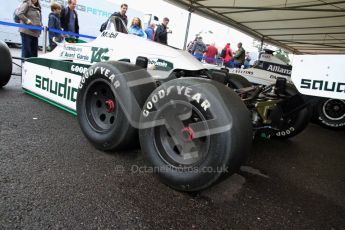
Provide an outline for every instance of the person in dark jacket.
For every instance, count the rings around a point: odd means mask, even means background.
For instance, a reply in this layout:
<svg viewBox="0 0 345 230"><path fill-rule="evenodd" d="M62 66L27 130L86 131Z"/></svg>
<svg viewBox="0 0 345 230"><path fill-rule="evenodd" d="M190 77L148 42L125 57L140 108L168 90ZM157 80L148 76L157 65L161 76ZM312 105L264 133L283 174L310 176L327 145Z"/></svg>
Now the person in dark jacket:
<svg viewBox="0 0 345 230"><path fill-rule="evenodd" d="M168 30L167 26L169 22L169 20L166 16L163 20L162 24L157 27L154 39L154 41L167 45L168 42L167 41L168 36L167 35L169 31Z"/></svg>
<svg viewBox="0 0 345 230"><path fill-rule="evenodd" d="M128 19L126 13L128 9L128 5L124 3L120 5L120 10L119 12L115 12L110 16L108 20L101 25L100 32L103 32L106 28L110 18L114 16L117 17L119 17L124 23L126 27L128 24ZM118 20L115 21L116 30L119 32L125 33L127 32L127 28L124 28L123 24Z"/></svg>
<svg viewBox="0 0 345 230"><path fill-rule="evenodd" d="M62 9L61 12L60 16L61 26L65 32L66 31L71 32L79 34L79 27L78 16L76 10L77 0L68 0L68 6Z"/></svg>
<svg viewBox="0 0 345 230"><path fill-rule="evenodd" d="M52 11L49 15L48 24L48 28L51 29L61 30L60 14L62 9L61 5L59 3L53 2L51 5L51 11ZM59 39L60 37L61 39L61 34L56 32L49 31L49 43L50 49L51 51L56 47L56 43L52 41L54 37Z"/></svg>
<svg viewBox="0 0 345 230"><path fill-rule="evenodd" d="M204 42L203 43L202 37L199 36L197 39L197 40L194 44L192 48L192 54L200 61L202 61L203 57L203 54L207 51L207 47Z"/></svg>

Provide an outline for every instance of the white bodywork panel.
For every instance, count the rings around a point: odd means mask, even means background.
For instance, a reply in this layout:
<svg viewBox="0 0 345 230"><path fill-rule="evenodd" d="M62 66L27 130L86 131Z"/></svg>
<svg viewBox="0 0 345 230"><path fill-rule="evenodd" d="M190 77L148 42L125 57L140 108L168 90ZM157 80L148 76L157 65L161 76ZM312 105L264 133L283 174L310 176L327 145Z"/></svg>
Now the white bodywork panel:
<svg viewBox="0 0 345 230"><path fill-rule="evenodd" d="M130 59L130 62L134 64L138 56L143 56L149 58L149 63L154 63L158 65L149 65L149 70L160 65L164 65L164 63L156 63L157 59L164 60L173 64L173 69L198 70L204 68L202 64L194 58L186 51L180 50L130 34L126 34L118 32L109 31L105 31L100 34L98 38L89 43L83 43L75 44L67 43L61 44L50 53L39 56L43 58L66 60L72 60L76 62L87 64L91 64L98 61L92 60L92 47L107 49L109 51L101 53L101 61L112 60Z"/></svg>
<svg viewBox="0 0 345 230"><path fill-rule="evenodd" d="M345 55L295 55L293 60L292 79L295 85L300 93L308 95L332 98L341 99L345 99L345 74L344 70L345 64Z"/></svg>
<svg viewBox="0 0 345 230"><path fill-rule="evenodd" d="M26 90L28 90L34 93L58 104L73 110L76 111L76 104L77 92L78 88L81 78L81 76L63 71L50 68L36 64L32 63L26 62L23 67L22 87Z"/></svg>
<svg viewBox="0 0 345 230"><path fill-rule="evenodd" d="M146 57L149 59L148 70L154 78L163 80L169 76L174 70L178 69L195 71L205 69L205 67L188 52L180 50L148 40L131 34L127 34L111 31L103 31L97 39L89 43L60 43L52 52L41 55L37 58L28 59L23 65L22 85L24 89L29 91L53 102L76 111L76 95L81 77L90 66L98 62L109 61L117 61L123 59L129 59L131 63L135 63L138 56ZM57 88L59 92L55 92Z"/></svg>

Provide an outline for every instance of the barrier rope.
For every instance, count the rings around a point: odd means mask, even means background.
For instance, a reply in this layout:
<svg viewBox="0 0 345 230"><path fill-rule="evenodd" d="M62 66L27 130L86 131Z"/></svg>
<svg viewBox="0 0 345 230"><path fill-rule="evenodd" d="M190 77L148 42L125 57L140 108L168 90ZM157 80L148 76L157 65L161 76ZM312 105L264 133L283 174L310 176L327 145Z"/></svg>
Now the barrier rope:
<svg viewBox="0 0 345 230"><path fill-rule="evenodd" d="M206 57L200 54L191 54L198 59L201 59L206 61L207 64L207 60L213 61L215 63L210 63L208 64L221 63L226 63L230 65L234 65L233 66L241 64L241 63L233 61L225 61L221 58L212 58ZM244 68L249 68L250 66L251 65L247 65L243 64Z"/></svg>
<svg viewBox="0 0 345 230"><path fill-rule="evenodd" d="M9 26L13 27L29 29L34 30L43 31L44 29L44 27L38 26L28 25L24 24L14 23L2 21L0 21L0 25ZM81 34L79 34L71 32L54 29L47 28L49 29L46 29L50 32L51 32L68 35L76 37L80 37L92 39L94 39L97 37Z"/></svg>

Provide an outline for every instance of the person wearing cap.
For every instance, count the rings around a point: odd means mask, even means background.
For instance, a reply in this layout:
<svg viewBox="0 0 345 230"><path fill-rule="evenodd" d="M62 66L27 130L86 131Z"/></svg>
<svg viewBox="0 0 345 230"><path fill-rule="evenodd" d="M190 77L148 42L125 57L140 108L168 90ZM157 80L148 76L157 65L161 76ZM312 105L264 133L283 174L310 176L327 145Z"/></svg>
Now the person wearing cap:
<svg viewBox="0 0 345 230"><path fill-rule="evenodd" d="M169 31L168 30L167 26L169 22L169 20L166 16L163 20L162 24L157 27L154 37L154 41L158 42L159 43L167 45L168 43L167 41L168 37L167 35Z"/></svg>

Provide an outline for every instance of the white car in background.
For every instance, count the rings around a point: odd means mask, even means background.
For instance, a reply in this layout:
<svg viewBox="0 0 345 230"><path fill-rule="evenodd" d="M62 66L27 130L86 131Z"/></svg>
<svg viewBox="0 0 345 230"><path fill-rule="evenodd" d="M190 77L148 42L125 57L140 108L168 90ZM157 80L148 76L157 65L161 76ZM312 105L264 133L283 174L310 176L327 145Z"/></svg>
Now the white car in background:
<svg viewBox="0 0 345 230"><path fill-rule="evenodd" d="M264 52L260 53L258 60L254 62L253 66L249 68L228 68L216 66L208 64L203 64L208 68L222 68L226 70L230 73L240 75L244 77L253 84L262 85L267 85L274 84L278 78L286 78L289 84L293 84L292 79L291 81L292 66L285 63L273 55L274 51L265 48ZM317 123L325 127L330 128L337 129L341 129L345 127L345 100L328 98L321 97L317 97L314 101L313 106L313 113L312 120Z"/></svg>

